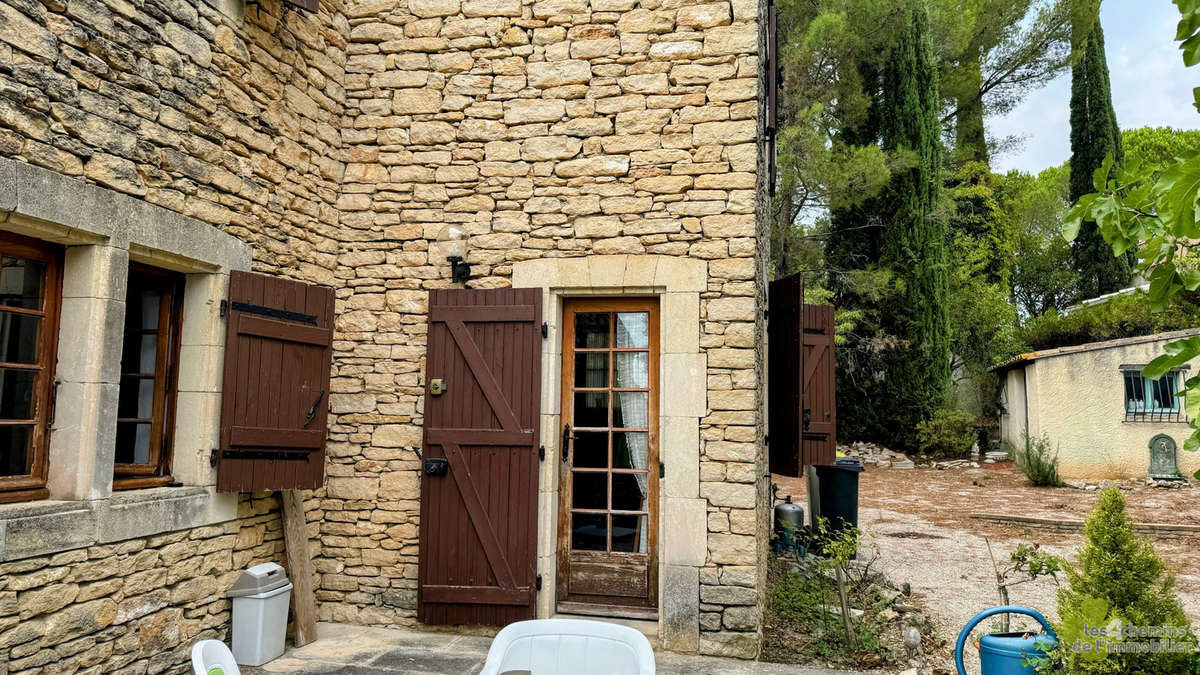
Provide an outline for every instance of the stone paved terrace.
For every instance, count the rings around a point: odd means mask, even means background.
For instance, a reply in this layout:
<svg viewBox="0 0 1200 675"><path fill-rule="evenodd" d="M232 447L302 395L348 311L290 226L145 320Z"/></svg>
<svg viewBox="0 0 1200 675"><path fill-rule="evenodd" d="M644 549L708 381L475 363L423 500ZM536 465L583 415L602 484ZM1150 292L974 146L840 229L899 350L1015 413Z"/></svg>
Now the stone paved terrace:
<svg viewBox="0 0 1200 675"><path fill-rule="evenodd" d="M323 622L318 627L319 640L300 648L291 648L281 657L259 668L246 667L241 670L246 675L338 673L343 675L377 673L434 673L452 675L470 675L480 672L492 638L479 632L471 636L460 632L425 632L406 629L392 629ZM656 673L664 675L867 675L856 671L841 671L683 654L661 651L656 653Z"/></svg>

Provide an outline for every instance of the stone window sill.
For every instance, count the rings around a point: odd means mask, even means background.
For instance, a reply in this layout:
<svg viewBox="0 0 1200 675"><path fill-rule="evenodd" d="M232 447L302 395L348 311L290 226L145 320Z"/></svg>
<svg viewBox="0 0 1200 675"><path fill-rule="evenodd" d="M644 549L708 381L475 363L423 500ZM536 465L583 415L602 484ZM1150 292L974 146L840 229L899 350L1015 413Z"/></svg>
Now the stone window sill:
<svg viewBox="0 0 1200 675"><path fill-rule="evenodd" d="M217 494L214 487L189 486L153 488L117 493L105 499L86 501L41 501L0 505L0 560L8 561L49 554L99 544L104 544L229 521L237 516L237 494Z"/></svg>

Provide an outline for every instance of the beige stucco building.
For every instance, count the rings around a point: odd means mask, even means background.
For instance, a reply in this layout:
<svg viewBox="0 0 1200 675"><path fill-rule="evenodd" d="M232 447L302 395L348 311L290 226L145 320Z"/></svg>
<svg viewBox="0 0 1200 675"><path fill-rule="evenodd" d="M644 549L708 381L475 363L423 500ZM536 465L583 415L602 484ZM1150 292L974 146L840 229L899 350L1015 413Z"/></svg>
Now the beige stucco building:
<svg viewBox="0 0 1200 675"><path fill-rule="evenodd" d="M0 667L9 672L183 671L192 642L230 634L227 588L246 565L285 557L276 495L217 491L222 455L227 291L232 272L252 271L332 288L335 300L326 433L324 487L303 493L319 618L370 625L416 625L420 591L423 458L435 453L426 434L430 290L537 288L543 327L536 436L548 461L537 462L533 616L575 611L632 616L667 649L750 657L758 651L768 513L763 434L766 179L764 85L765 3L754 0L321 0L311 12L298 0L0 0L0 312L15 398L0 396L5 430L0 502ZM587 559L635 552L649 586L609 604L562 606L563 573L587 586ZM606 469L632 506L587 508L577 449L585 433L619 435L627 459L611 456ZM557 462L564 425L573 425L602 372L566 379L567 364L588 364L603 349L633 370L613 373L607 414L625 416L576 433L569 463ZM471 279L454 283L449 246L465 246ZM446 242L450 223L465 235Z"/></svg>
<svg viewBox="0 0 1200 675"><path fill-rule="evenodd" d="M1183 442L1192 433L1179 399L1174 396L1184 380L1195 374L1196 360L1155 382L1142 377L1141 368L1161 354L1166 343L1200 333L1194 330L1107 341L1025 354L996 368L1001 378L1001 401L1000 430L1002 442L1014 448L1024 448L1025 436L1044 437L1057 450L1062 478L1092 480L1147 477L1151 466L1150 440L1163 433L1177 445L1176 461L1179 471L1188 477L1200 469L1200 454L1182 451Z"/></svg>

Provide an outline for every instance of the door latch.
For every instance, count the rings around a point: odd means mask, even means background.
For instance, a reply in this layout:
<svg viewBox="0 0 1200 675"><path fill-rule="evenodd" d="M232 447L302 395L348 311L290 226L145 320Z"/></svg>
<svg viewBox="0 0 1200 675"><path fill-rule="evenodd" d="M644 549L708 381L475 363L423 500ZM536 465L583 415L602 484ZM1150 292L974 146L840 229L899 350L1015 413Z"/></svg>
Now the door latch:
<svg viewBox="0 0 1200 675"><path fill-rule="evenodd" d="M570 443L574 438L571 433L571 428L569 424L566 424L563 429L561 447L561 458L562 462L567 462L569 458Z"/></svg>
<svg viewBox="0 0 1200 675"><path fill-rule="evenodd" d="M448 474L449 468L449 463L447 459L441 458L429 458L424 460L424 468L426 475L433 476L444 476Z"/></svg>
<svg viewBox="0 0 1200 675"><path fill-rule="evenodd" d="M435 378L430 381L430 394L436 396L445 393L446 386L443 378Z"/></svg>

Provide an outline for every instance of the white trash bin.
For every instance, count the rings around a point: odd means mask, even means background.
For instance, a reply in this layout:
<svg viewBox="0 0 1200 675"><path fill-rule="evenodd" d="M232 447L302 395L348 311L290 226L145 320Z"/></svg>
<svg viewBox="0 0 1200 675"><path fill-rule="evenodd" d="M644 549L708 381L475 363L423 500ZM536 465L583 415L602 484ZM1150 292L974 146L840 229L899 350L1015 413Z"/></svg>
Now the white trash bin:
<svg viewBox="0 0 1200 675"><path fill-rule="evenodd" d="M292 586L281 566L275 563L265 563L249 568L241 575L227 594L232 600L232 651L237 664L258 666L266 663L282 655L285 649L285 637Z"/></svg>

